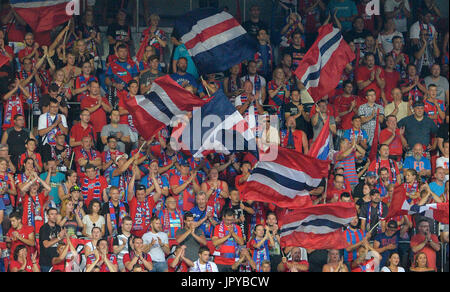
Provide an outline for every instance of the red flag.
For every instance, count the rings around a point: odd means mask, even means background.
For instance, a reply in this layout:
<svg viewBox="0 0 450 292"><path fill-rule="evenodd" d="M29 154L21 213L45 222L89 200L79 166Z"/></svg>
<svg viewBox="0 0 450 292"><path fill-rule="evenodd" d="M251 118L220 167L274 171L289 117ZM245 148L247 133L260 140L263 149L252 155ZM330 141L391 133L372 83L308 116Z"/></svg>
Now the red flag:
<svg viewBox="0 0 450 292"><path fill-rule="evenodd" d="M15 10L33 30L35 32L39 32L50 31L59 25L69 21L72 16L67 13L66 8L71 1L67 0L40 1L38 0L10 0L11 5Z"/></svg>
<svg viewBox="0 0 450 292"><path fill-rule="evenodd" d="M242 21L241 11L240 4L240 0L236 0L236 13L235 18L240 24Z"/></svg>
<svg viewBox="0 0 450 292"><path fill-rule="evenodd" d="M407 201L406 191L403 185L397 185L394 187L394 191L390 206L389 207L389 211L387 216L386 217L386 221L389 221L389 219L399 216L407 215L410 207Z"/></svg>
<svg viewBox="0 0 450 292"><path fill-rule="evenodd" d="M374 137L372 143L371 149L369 155L370 162L371 161L375 161L378 150L379 136L379 121L380 109L378 109L377 113L375 130Z"/></svg>
<svg viewBox="0 0 450 292"><path fill-rule="evenodd" d="M145 34L145 36L141 43L138 51L136 55L136 58L139 63L142 59L145 52L145 50L149 41L150 37L150 33L146 34L145 33L147 32L145 31L142 33Z"/></svg>
<svg viewBox="0 0 450 292"><path fill-rule="evenodd" d="M343 228L351 222L357 214L354 203L346 203L340 202L338 203L324 204L307 207L296 210L291 210L283 212L280 218L282 226L280 233L282 246L300 246L309 249L342 249L348 247L348 243Z"/></svg>
<svg viewBox="0 0 450 292"><path fill-rule="evenodd" d="M317 101L334 89L338 85L345 67L355 59L355 54L343 38L340 30L333 27L332 23L319 28L319 34L315 42L305 55L294 73L298 77L315 101Z"/></svg>
<svg viewBox="0 0 450 292"><path fill-rule="evenodd" d="M433 209L433 217L435 220L444 224L449 224L449 204L448 202L446 203L440 203L436 204L437 209Z"/></svg>

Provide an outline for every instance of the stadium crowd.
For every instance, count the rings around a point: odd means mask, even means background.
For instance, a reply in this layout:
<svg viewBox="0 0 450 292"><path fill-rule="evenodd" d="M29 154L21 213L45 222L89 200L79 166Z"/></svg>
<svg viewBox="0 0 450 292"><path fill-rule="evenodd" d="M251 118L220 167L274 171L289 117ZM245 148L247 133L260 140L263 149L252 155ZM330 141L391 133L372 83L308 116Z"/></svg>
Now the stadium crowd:
<svg viewBox="0 0 450 292"><path fill-rule="evenodd" d="M53 32L52 36L33 33L9 4L4 3L0 13L0 55L9 59L0 67L0 95L2 99L0 159L0 271L25 272L143 272L231 271L286 272L364 272L371 261L376 271L391 272L448 270L448 226L419 214L386 220L395 185L404 185L410 204L448 203L449 124L449 42L448 23L435 1L381 0L381 15L365 15L366 0L298 0L298 12L287 13L285 24L275 38L269 30L268 20L260 17L261 8L254 4L249 10L249 20L242 25L259 44L254 59L233 66L229 71L200 77L185 46L175 32L170 34L159 27L160 18L149 6L147 25L140 38L145 44L142 60L137 62L129 21L133 12L117 8L115 19L108 19L107 32L101 32L92 6ZM276 205L241 200L242 191L257 160L249 152L226 155L215 153L201 159L195 159L171 147L169 140L172 128L164 128L148 142L133 127L133 118L124 105L124 100L150 92L153 80L167 74L183 87L204 99L210 88L222 89L243 116L248 117L251 113L279 115L280 128L269 127L259 138L306 154L327 121L333 138L329 176L310 193L313 204L355 201L358 215L345 231L350 246L344 250L318 250L281 246ZM339 86L314 104L293 72L317 37L317 30L325 22L332 23L341 30L357 58L345 68ZM377 112L381 127L376 161L367 159L376 133ZM100 48L109 52L103 64ZM109 48L101 48L106 37Z"/></svg>

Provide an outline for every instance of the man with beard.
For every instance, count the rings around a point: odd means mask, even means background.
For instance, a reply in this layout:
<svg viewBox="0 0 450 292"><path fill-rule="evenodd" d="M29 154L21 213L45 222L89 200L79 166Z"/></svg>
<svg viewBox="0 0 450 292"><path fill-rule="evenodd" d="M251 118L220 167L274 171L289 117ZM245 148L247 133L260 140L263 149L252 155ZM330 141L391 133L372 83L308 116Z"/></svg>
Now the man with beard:
<svg viewBox="0 0 450 292"><path fill-rule="evenodd" d="M56 161L57 168L59 172L65 173L69 169L72 151L72 150L65 140L65 133L59 132L56 136L56 145L45 144L43 148L43 160L44 164L51 160Z"/></svg>
<svg viewBox="0 0 450 292"><path fill-rule="evenodd" d="M400 172L396 163L393 159L390 158L389 153L390 155L390 150L388 145L383 143L380 147L379 152L379 158L376 160L371 162L371 163L369 167L369 171L373 171L376 173L378 173L380 169L384 167L388 170L389 175L389 179L393 184L400 183L401 183L401 177Z"/></svg>
<svg viewBox="0 0 450 292"><path fill-rule="evenodd" d="M25 58L29 58L29 59L34 61L32 61L34 64L39 57L39 53L38 48L39 50L39 45L38 43L34 41L34 37L33 33L30 32L25 35L24 42L26 47L18 52L18 57L21 64L23 64Z"/></svg>
<svg viewBox="0 0 450 292"><path fill-rule="evenodd" d="M400 161L403 155L403 148L407 148L407 142L404 136L405 128L398 129L397 124L397 118L393 115L389 115L386 119L386 123L387 127L381 131L379 139L380 143L388 146L389 154L389 158L395 161Z"/></svg>
<svg viewBox="0 0 450 292"><path fill-rule="evenodd" d="M357 257L357 249L365 244L370 239L371 235L370 233L367 233L359 228L359 217L354 217L345 231L347 241L349 245L344 251L344 262L347 264L351 264Z"/></svg>
<svg viewBox="0 0 450 292"><path fill-rule="evenodd" d="M291 251L291 260L289 260L285 257L283 257L281 262L278 266L277 270L279 271L277 272L307 272L309 269L309 265L307 261L306 260L302 260L302 255L301 248L297 247L294 247Z"/></svg>
<svg viewBox="0 0 450 292"><path fill-rule="evenodd" d="M365 66L360 66L356 71L356 77L357 85L359 90L359 94L362 98L367 91L371 89L375 90L376 97L381 99L381 93L385 86L384 71L381 67L375 65L375 57L372 53L368 53L364 56Z"/></svg>
<svg viewBox="0 0 450 292"><path fill-rule="evenodd" d="M162 231L162 226L159 217L152 217L150 224L151 227L149 231L143 235L144 246L143 250L150 255L153 263L153 272L168 272L168 265L166 259L166 257L170 252L168 237L166 233Z"/></svg>
<svg viewBox="0 0 450 292"><path fill-rule="evenodd" d="M412 156L405 157L403 168L405 172L408 169L415 169L419 175L422 179L422 181L424 181L431 177L431 165L430 160L423 155L423 145L419 143L418 143L413 147Z"/></svg>
<svg viewBox="0 0 450 292"><path fill-rule="evenodd" d="M196 197L196 206L192 209L190 211L193 215L198 228L202 230L205 235L206 239L211 239L213 231L215 226L219 224L219 219L214 217L214 213L212 209L207 207L206 192L200 191Z"/></svg>
<svg viewBox="0 0 450 292"><path fill-rule="evenodd" d="M102 142L105 146L104 150L108 150L108 137L115 137L117 142L117 148L121 153L126 153L126 144L130 143L131 141L130 137L131 135L129 126L120 123L120 114L119 110L112 110L110 115L111 123L102 127L101 134L101 138Z"/></svg>
<svg viewBox="0 0 450 292"><path fill-rule="evenodd" d="M363 190L365 184L369 185L370 189L376 188L375 187L377 180L377 173L372 171L368 171L366 174L365 179L364 181L360 182L356 186L353 191L353 198L356 200L361 199L364 197Z"/></svg>
<svg viewBox="0 0 450 292"><path fill-rule="evenodd" d="M370 193L371 201L363 204L361 207L359 218L361 219L361 229L364 231L369 231L376 226L379 221L381 222L372 232L373 234L377 234L385 231L386 222L382 220L387 216L388 212L388 207L385 203L381 202L381 198L380 193L377 189L372 189Z"/></svg>
<svg viewBox="0 0 450 292"><path fill-rule="evenodd" d="M203 91L203 88L197 83L196 78L193 74L187 72L188 67L188 63L187 58L183 57L180 57L176 62L176 73L170 75L171 78L180 85L180 86L185 87L189 85L195 88L195 89L202 98L205 95Z"/></svg>
<svg viewBox="0 0 450 292"><path fill-rule="evenodd" d="M382 201L387 201L386 198L385 198L388 192L388 186L393 183L392 182L390 179L390 177L388 169L385 167L381 167L378 171L377 173L379 177L379 179L375 187L380 193L380 197L384 200Z"/></svg>

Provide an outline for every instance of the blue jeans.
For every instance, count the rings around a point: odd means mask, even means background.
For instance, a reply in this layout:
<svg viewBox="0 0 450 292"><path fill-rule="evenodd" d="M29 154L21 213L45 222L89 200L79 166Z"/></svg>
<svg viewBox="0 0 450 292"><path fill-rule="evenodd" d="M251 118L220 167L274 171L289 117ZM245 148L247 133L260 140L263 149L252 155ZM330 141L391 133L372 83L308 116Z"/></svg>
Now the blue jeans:
<svg viewBox="0 0 450 292"><path fill-rule="evenodd" d="M168 271L168 267L167 262L153 262L153 270L150 271L153 272L166 272Z"/></svg>
<svg viewBox="0 0 450 292"><path fill-rule="evenodd" d="M41 272L45 272L45 273L49 272L52 267L50 266L41 266L43 265L40 266Z"/></svg>

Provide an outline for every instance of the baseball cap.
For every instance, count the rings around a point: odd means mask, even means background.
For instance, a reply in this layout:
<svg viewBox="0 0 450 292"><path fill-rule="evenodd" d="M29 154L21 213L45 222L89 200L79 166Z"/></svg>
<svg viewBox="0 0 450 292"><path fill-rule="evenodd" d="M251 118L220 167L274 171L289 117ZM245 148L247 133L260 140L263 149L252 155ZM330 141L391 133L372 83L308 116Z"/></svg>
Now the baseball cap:
<svg viewBox="0 0 450 292"><path fill-rule="evenodd" d="M75 185L71 187L70 190L71 193L77 191L81 191L80 187L76 185Z"/></svg>
<svg viewBox="0 0 450 292"><path fill-rule="evenodd" d="M136 188L137 192L139 190L146 190L146 189L145 185L139 184L139 186L138 184Z"/></svg>
<svg viewBox="0 0 450 292"><path fill-rule="evenodd" d="M117 156L115 161L116 163L122 158L128 159L128 155L127 154L124 154Z"/></svg>
<svg viewBox="0 0 450 292"><path fill-rule="evenodd" d="M424 106L424 103L421 101L417 101L413 104L413 108L421 106L419 107L422 107Z"/></svg>
<svg viewBox="0 0 450 292"><path fill-rule="evenodd" d="M372 189L370 192L370 196L373 196L375 194L380 194L380 191L376 189Z"/></svg>
<svg viewBox="0 0 450 292"><path fill-rule="evenodd" d="M398 227L398 225L396 221L392 220L388 222L387 226L388 228L397 229Z"/></svg>
<svg viewBox="0 0 450 292"><path fill-rule="evenodd" d="M366 173L366 177L377 177L377 174L373 171L369 171Z"/></svg>

